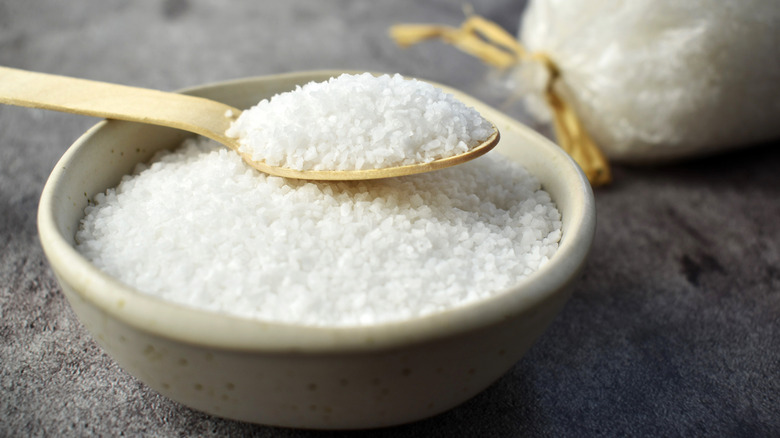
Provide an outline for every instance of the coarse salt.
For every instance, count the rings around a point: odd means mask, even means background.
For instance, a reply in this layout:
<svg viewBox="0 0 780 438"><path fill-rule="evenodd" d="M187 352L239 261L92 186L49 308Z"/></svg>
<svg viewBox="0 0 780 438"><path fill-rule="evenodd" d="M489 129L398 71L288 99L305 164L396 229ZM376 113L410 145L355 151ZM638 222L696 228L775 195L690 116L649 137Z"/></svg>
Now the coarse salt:
<svg viewBox="0 0 780 438"><path fill-rule="evenodd" d="M255 161L296 170L357 170L383 168L429 162L467 152L488 138L493 132L492 125L475 110L430 84L414 79L405 79L400 74L376 76L367 73L356 75L344 74L321 83L312 82L289 92L278 94L243 112L227 131L227 135L239 139L241 152L248 154Z"/></svg>
<svg viewBox="0 0 780 438"><path fill-rule="evenodd" d="M235 154L207 140L188 140L179 150L163 153L122 180L119 186L95 197L95 205L88 206L76 237L78 250L102 270L143 293L187 306L261 320L319 326L349 326L379 324L424 316L494 296L537 270L554 254L561 236L561 218L548 194L541 189L538 180L517 164L490 154L463 165L431 173L375 181L319 183L268 176L251 169Z"/></svg>

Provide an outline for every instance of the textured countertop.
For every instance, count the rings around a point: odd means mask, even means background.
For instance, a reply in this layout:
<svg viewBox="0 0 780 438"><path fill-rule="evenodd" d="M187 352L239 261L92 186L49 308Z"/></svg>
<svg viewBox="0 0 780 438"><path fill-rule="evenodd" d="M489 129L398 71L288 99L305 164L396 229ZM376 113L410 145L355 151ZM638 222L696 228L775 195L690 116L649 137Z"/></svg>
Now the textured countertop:
<svg viewBox="0 0 780 438"><path fill-rule="evenodd" d="M780 145L774 143L686 163L648 168L615 167L615 184L596 191L598 227L591 258L570 302L541 339L511 371L481 394L450 412L413 424L361 434L409 437L505 436L780 436ZM506 95L488 81L489 70L474 59L440 43L427 43L402 51L386 35L390 24L414 22L461 23L461 1L414 2L344 1L217 2L205 0L127 1L0 0L0 65L146 87L172 90L214 81L285 72L330 68L397 72L445 83L500 107ZM97 119L0 105L0 436L310 436L330 434L250 425L207 416L162 397L120 369L96 344L69 308L45 260L37 236L35 220L38 199L47 176L67 147ZM476 12L516 32L523 1L490 0L475 3ZM511 115L526 120L520 109L509 109Z"/></svg>

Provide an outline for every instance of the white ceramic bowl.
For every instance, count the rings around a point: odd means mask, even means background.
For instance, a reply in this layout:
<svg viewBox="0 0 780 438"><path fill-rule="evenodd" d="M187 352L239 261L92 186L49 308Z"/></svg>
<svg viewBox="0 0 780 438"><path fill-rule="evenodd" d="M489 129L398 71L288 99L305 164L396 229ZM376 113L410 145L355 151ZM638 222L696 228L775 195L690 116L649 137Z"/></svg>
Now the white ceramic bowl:
<svg viewBox="0 0 780 438"><path fill-rule="evenodd" d="M460 92L440 86L476 108L500 129L502 139L495 151L521 163L541 180L562 214L563 232L559 250L542 269L498 296L446 312L402 322L355 328L316 328L266 322L195 310L139 293L98 270L74 249L74 235L89 199L115 185L139 163L148 160L159 149L176 147L187 134L172 129L119 121L101 121L73 144L54 169L41 196L38 219L41 243L68 300L81 321L119 365L158 392L185 405L217 416L258 423L291 427L340 429L378 427L413 421L448 410L485 389L517 362L553 319L569 297L593 240L595 221L594 199L589 185L577 165L556 146L509 117ZM247 108L263 99L310 81L322 81L341 72L323 71L254 78L192 88L184 92Z"/></svg>

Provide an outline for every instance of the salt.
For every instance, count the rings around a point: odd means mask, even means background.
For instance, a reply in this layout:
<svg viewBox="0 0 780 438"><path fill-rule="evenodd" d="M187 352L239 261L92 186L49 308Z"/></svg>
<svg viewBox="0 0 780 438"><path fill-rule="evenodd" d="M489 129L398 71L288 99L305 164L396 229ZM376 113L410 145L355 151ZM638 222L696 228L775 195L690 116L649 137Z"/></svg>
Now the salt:
<svg viewBox="0 0 780 438"><path fill-rule="evenodd" d="M429 162L467 152L488 138L493 130L491 124L474 109L467 106L452 96L427 83L413 79L405 79L400 75L375 77L368 73L356 75L345 74L321 83L312 82L289 92L279 94L243 112L227 131L227 135L239 139L241 151L266 164L299 170L358 170L390 167Z"/></svg>
<svg viewBox="0 0 780 438"><path fill-rule="evenodd" d="M88 206L76 237L78 250L102 270L143 293L187 306L261 320L318 326L353 326L378 324L425 316L494 296L536 271L555 253L562 232L559 211L536 179L518 164L489 154L463 165L431 173L375 181L319 183L268 176L248 167L236 154L207 140L188 140L179 150L163 153L122 180L119 186L95 197L95 205Z"/></svg>

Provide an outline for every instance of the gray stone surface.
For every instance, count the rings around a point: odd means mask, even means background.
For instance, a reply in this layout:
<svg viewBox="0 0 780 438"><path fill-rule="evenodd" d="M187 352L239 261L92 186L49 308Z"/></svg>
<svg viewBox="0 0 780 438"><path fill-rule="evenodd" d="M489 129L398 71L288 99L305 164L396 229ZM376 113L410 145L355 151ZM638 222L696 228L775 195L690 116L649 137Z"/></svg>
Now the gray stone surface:
<svg viewBox="0 0 780 438"><path fill-rule="evenodd" d="M410 425L366 433L376 436L780 436L780 171L780 149L776 143L686 163L652 168L616 167L616 184L596 192L599 225L591 259L571 301L543 337L508 374L483 393L450 412ZM439 43L430 43L400 51L386 36L388 25L401 22L460 23L461 1L211 1L207 0L125 1L0 0L0 65L169 90L225 79L301 70L336 68L387 71L428 78L459 88L497 106L505 99L485 78L489 71L475 60ZM121 370L97 345L76 319L57 286L40 249L35 223L38 196L51 169L70 143L94 123L96 119L0 105L0 431L0 436L303 436L332 434L265 427L208 417L162 397ZM522 1L491 0L475 2L477 12L514 31L522 10ZM510 109L521 120L524 113Z"/></svg>

